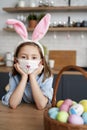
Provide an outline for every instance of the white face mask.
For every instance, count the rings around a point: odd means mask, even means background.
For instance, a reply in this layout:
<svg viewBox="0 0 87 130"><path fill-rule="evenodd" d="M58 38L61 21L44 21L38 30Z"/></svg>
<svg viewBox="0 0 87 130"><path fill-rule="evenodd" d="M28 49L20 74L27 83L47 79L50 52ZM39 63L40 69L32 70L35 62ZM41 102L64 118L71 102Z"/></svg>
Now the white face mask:
<svg viewBox="0 0 87 130"><path fill-rule="evenodd" d="M29 74L33 72L33 71L39 67L39 64L41 60L30 60L22 59L18 59L18 63L20 64L20 68L26 73Z"/></svg>

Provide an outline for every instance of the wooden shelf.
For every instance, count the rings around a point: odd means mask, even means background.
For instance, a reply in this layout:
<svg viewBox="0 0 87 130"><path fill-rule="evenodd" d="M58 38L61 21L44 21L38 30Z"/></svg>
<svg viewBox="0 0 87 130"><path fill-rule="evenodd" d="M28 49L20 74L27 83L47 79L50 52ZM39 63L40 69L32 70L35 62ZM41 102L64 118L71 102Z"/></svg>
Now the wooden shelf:
<svg viewBox="0 0 87 130"><path fill-rule="evenodd" d="M62 27L52 28L53 27L49 28L49 31L61 31L59 32L68 31L87 31L87 27Z"/></svg>
<svg viewBox="0 0 87 130"><path fill-rule="evenodd" d="M4 7L3 9L4 11L12 13L16 13L21 12L19 13L24 12L22 13L27 12L29 12L40 11L38 12L43 11L47 12L48 10L48 12L51 11L53 12L54 11L82 11L80 12L85 11L87 11L87 6L62 6L48 7L42 6L44 7ZM87 27L50 27L48 31L52 32L55 31L63 32L66 31L79 31L77 32L83 31L87 31ZM5 31L14 32L14 29L8 28L4 28ZM26 29L29 31L33 31L35 29L30 28Z"/></svg>
<svg viewBox="0 0 87 130"><path fill-rule="evenodd" d="M83 31L87 31L87 27L55 27L57 28L50 27L48 31L52 32L55 31L63 32L66 31L79 31L77 32ZM3 30L11 32L14 32L16 30L9 28L3 28ZM35 29L31 28L26 29L29 31L33 31Z"/></svg>
<svg viewBox="0 0 87 130"><path fill-rule="evenodd" d="M87 10L87 6L56 6L58 7L54 6L56 7L4 7L3 10L7 12L13 13L18 12L23 12L36 11L86 11Z"/></svg>

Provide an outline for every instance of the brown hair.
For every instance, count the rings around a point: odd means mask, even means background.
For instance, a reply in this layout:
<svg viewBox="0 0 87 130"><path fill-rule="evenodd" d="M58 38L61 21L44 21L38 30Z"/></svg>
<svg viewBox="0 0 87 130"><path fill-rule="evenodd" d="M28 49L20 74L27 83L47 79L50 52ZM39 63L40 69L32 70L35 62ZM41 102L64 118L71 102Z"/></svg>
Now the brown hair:
<svg viewBox="0 0 87 130"><path fill-rule="evenodd" d="M39 46L33 42L25 42L21 44L16 48L16 50L14 56L14 58L15 59L19 56L18 55L18 54L21 48L27 45L34 46L38 48L40 54L44 67L43 71L41 71L45 74L44 75L43 81L45 81L45 79L51 76L51 70L46 61L45 56L43 56L42 52ZM13 66L12 72L12 76L13 75L19 74ZM14 64L15 62L15 60L14 60ZM42 73L41 72L41 74L42 74Z"/></svg>

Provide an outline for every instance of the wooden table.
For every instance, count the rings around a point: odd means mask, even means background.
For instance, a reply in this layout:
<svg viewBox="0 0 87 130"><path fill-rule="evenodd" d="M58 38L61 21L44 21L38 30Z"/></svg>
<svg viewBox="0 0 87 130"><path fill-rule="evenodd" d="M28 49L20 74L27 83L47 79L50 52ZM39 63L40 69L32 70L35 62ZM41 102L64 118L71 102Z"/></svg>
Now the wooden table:
<svg viewBox="0 0 87 130"><path fill-rule="evenodd" d="M35 106L30 104L22 104L16 109L15 110L3 105L2 104L0 101L0 130L44 130L43 115L44 110L37 110Z"/></svg>

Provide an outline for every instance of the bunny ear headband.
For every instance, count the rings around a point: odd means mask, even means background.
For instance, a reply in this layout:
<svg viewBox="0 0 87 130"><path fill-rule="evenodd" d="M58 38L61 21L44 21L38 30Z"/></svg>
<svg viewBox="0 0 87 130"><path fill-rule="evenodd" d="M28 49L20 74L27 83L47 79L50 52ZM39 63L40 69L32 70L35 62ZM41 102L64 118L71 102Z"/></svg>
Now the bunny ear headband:
<svg viewBox="0 0 87 130"><path fill-rule="evenodd" d="M12 25L13 25L13 27L18 34L22 37L23 41L21 43L29 41L27 42L33 42L38 45L41 49L43 55L44 57L44 51L43 47L38 41L42 39L46 33L49 27L50 22L50 18L51 18L50 14L46 14L40 21L35 28L33 32L31 40L28 39L28 34L27 30L25 26L21 21L14 19L8 19L6 23Z"/></svg>

